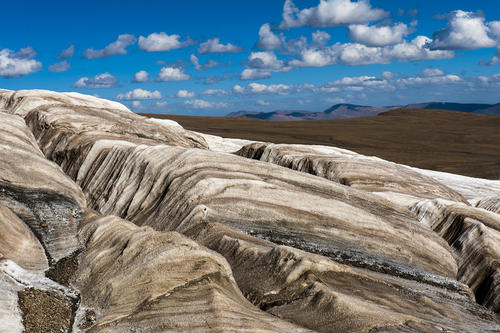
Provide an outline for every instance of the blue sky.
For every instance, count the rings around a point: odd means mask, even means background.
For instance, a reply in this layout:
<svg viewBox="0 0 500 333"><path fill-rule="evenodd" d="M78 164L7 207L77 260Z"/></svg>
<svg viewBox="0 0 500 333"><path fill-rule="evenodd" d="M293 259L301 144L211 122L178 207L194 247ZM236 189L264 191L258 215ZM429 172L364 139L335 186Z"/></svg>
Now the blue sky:
<svg viewBox="0 0 500 333"><path fill-rule="evenodd" d="M365 105L393 105L432 101L500 103L500 1L351 0L153 1L112 0L90 1L20 1L2 3L0 47L0 89L47 89L59 91L75 91L120 101L136 112L151 112L218 116L239 110L269 111L279 109L291 109L320 111L336 103L349 103Z"/></svg>

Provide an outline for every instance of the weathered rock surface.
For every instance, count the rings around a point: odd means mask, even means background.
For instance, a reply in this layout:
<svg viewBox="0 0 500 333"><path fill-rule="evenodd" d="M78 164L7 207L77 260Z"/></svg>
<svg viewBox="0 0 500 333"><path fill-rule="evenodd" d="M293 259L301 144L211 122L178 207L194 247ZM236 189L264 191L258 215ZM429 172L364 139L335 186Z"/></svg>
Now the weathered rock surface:
<svg viewBox="0 0 500 333"><path fill-rule="evenodd" d="M306 330L279 319L257 309L243 297L234 280L229 266L224 258L193 241L175 232L157 232L148 227L138 227L131 223L115 217L104 217L89 221L82 227L79 236L86 249L81 253L80 268L77 272L75 285L82 291L81 300L83 307L93 309L97 314L97 320L89 332L119 332L142 331L146 332L169 331L174 332L209 331L244 331L249 330L263 332L301 332Z"/></svg>
<svg viewBox="0 0 500 333"><path fill-rule="evenodd" d="M500 192L500 180L496 180L477 178L460 175L444 172L421 169L412 167L410 168L429 177L430 177L459 193L465 198L471 202L475 202L483 198L494 196L498 196Z"/></svg>
<svg viewBox="0 0 500 333"><path fill-rule="evenodd" d="M206 143L202 137L173 124L151 120L137 115L118 103L75 93L57 93L41 90L28 90L14 91L0 90L0 109L4 108L7 112L18 115L23 117L37 139L41 148L49 159L57 160L57 156L52 154L58 145L63 145L72 140L81 140L80 135L96 138L127 138L128 140L153 144L163 143L177 146L207 148Z"/></svg>
<svg viewBox="0 0 500 333"><path fill-rule="evenodd" d="M2 112L0 126L0 171L0 202L14 212L38 237L52 259L57 260L68 255L78 247L76 239L78 211L86 206L85 198L80 188L64 174L60 167L46 159L38 147L35 139L21 117L8 114Z"/></svg>
<svg viewBox="0 0 500 333"><path fill-rule="evenodd" d="M494 201L477 201L478 208L469 206L462 195L439 181L407 167L331 147L269 144L222 138L187 131L174 122L150 120L134 114L121 104L79 94L42 91L0 91L0 157L0 289L0 322L9 322L0 330L17 332L27 325L26 316L18 307L18 295L53 296L77 307L72 331L110 332L147 331L233 331L286 332L310 330L326 332L495 332L500 330L497 314L500 295L499 252L500 224ZM45 316L27 316L43 322ZM67 316L59 319L67 325Z"/></svg>
<svg viewBox="0 0 500 333"><path fill-rule="evenodd" d="M500 215L481 209L471 207L460 203L438 200L426 200L416 204L413 208L422 222L429 226L444 238L453 247L458 266L458 280L470 286L476 295L476 301L498 313L500 309Z"/></svg>
<svg viewBox="0 0 500 333"><path fill-rule="evenodd" d="M48 263L42 246L29 227L14 214L11 210L0 203L0 230L2 231L0 234L0 260L4 258L12 260L22 267L29 270L44 270L48 268Z"/></svg>
<svg viewBox="0 0 500 333"><path fill-rule="evenodd" d="M96 142L80 166L74 164L66 171L74 177L87 194L90 205L105 214L116 214L141 225L148 225L160 230L175 230L183 233L223 255L231 265L239 287L254 304L269 312L302 326L321 331L340 330L363 331L380 327L413 323L423 332L435 326L465 331L472 330L471 321L485 330L494 330L496 326L476 316L494 319L472 302L468 287L456 282L455 261L443 240L420 224L405 211L399 211L383 198L316 177L280 167L227 154L176 147L139 145L122 141L102 140ZM451 304L440 316L422 311L430 304ZM352 282L356 280L371 282L361 291ZM286 247L277 247L279 243L304 250L298 255ZM387 299L392 297L394 306L387 310ZM359 268L333 263L330 259ZM412 290L406 297L400 290Z"/></svg>
<svg viewBox="0 0 500 333"><path fill-rule="evenodd" d="M500 196L493 196L491 197L487 197L480 200L476 203L476 207L485 209L489 211L496 212L494 213L500 214Z"/></svg>
<svg viewBox="0 0 500 333"><path fill-rule="evenodd" d="M458 201L465 201L461 195L431 178L414 171L405 166L383 160L379 158L365 156L343 149L333 147L321 146L259 143L254 143L243 147L236 153L241 156L268 162L292 169L312 174L337 182L341 184L371 192L384 192L400 194L421 198L441 198Z"/></svg>
<svg viewBox="0 0 500 333"><path fill-rule="evenodd" d="M273 236L291 242L292 246L318 248L334 256L345 256L354 262L370 257L376 263L395 267L408 266L449 277L456 275L454 259L449 255L447 244L404 211L399 211L387 201L376 196L315 177L276 166L231 155L202 150L160 145L154 146L139 145L122 141L102 140L96 142L80 166L74 165L66 172L74 177L87 195L90 206L104 214L116 214L142 225L149 225L161 230L183 230L201 222L214 222L223 223L235 229L264 237ZM426 241L426 248L420 245Z"/></svg>

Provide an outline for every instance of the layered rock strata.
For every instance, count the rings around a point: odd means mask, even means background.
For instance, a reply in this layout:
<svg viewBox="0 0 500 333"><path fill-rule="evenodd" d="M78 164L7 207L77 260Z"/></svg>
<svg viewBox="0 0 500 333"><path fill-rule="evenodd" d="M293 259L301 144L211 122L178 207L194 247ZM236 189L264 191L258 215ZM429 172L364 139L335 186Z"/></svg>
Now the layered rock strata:
<svg viewBox="0 0 500 333"><path fill-rule="evenodd" d="M96 321L88 332L127 332L134 331L153 332L166 331L177 332L212 331L304 332L307 330L272 316L258 309L244 298L237 286L228 263L222 256L175 232L157 232L148 227L138 227L131 223L111 216L96 218L83 222L79 237L81 242L87 246L80 256L79 269L75 274L75 285L82 291L81 298L82 311L92 309L96 314Z"/></svg>
<svg viewBox="0 0 500 333"><path fill-rule="evenodd" d="M412 208L418 215L419 219L438 233L453 247L458 266L458 280L469 285L476 295L476 301L498 313L500 309L500 215L483 209L474 208L460 203L438 200L427 200L415 204Z"/></svg>
<svg viewBox="0 0 500 333"><path fill-rule="evenodd" d="M457 201L465 201L461 195L431 178L414 171L405 166L383 160L379 158L364 156L348 150L333 147L321 146L262 143L257 142L242 147L236 154L245 157L263 161L322 177L341 184L371 192L384 192L400 194L420 198L440 198Z"/></svg>

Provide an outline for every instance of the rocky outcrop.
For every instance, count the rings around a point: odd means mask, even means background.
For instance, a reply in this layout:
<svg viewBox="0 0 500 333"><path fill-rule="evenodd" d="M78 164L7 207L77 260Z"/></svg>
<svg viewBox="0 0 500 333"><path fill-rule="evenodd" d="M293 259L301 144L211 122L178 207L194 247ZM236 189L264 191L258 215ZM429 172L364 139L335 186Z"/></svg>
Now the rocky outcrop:
<svg viewBox="0 0 500 333"><path fill-rule="evenodd" d="M444 238L453 247L458 266L458 280L469 285L476 295L476 301L496 312L500 312L500 215L481 209L471 207L463 204L438 200L419 202L412 208L418 215L422 222L429 226Z"/></svg>
<svg viewBox="0 0 500 333"><path fill-rule="evenodd" d="M245 157L275 164L292 169L316 175L341 184L371 192L401 195L406 197L429 198L442 198L457 201L465 201L461 195L431 178L414 171L405 166L390 162L374 157L368 157L343 149L333 147L304 145L275 144L267 143L254 143L242 147L236 154Z"/></svg>
<svg viewBox="0 0 500 333"><path fill-rule="evenodd" d="M494 213L500 214L500 195L498 196L493 196L484 198L480 200L476 203L476 207L485 209L489 211L496 212Z"/></svg>
<svg viewBox="0 0 500 333"><path fill-rule="evenodd" d="M468 323L472 321L488 330L497 326L475 316L480 313L487 318L494 319L473 303L468 287L455 281L455 261L444 241L418 222L406 211L378 196L281 167L228 154L160 145L150 146L123 141L97 140L79 164L73 164L66 170L84 190L91 206L105 214L116 214L141 225L151 226L158 230L175 230L222 254L230 264L239 287L249 300L260 308L298 325L320 331L340 330L361 331L382 327L415 325L425 332L436 325L445 329L472 330ZM430 304L452 304L439 315L422 312ZM394 297L394 307L387 309L386 297ZM372 281L355 297L351 296L368 280ZM412 292L403 297L401 290L421 290L416 294ZM353 286L353 280L360 280L360 285ZM382 287L384 295L377 293Z"/></svg>
<svg viewBox="0 0 500 333"><path fill-rule="evenodd" d="M79 268L75 276L75 285L82 291L81 304L87 311L91 309L97 313L96 322L88 332L128 332L132 331L153 332L163 331L190 332L195 330L214 331L305 332L306 330L265 313L256 308L244 298L234 281L230 267L224 258L193 241L175 232L157 232L148 227L139 227L116 217L101 217L84 223L79 234L81 242L87 245L81 256Z"/></svg>
<svg viewBox="0 0 500 333"><path fill-rule="evenodd" d="M0 296L0 322L7 321L11 332L38 325L49 329L98 332L155 331L258 331L268 332L314 331L370 332L497 331L500 327L493 309L498 312L498 250L500 226L497 213L469 206L463 196L434 179L401 165L331 147L268 144L210 136L187 131L174 122L149 120L134 114L120 104L78 94L41 91L0 91L0 145L7 148L0 150L0 225L5 232L0 235L0 287L7 292ZM60 319L47 324L47 313L33 313L34 305L51 303L62 307ZM230 154L245 145L237 154Z"/></svg>
<svg viewBox="0 0 500 333"><path fill-rule="evenodd" d="M80 188L64 174L60 167L46 159L38 147L35 139L20 116L1 113L0 132L0 168L1 172L0 181L0 202L14 212L39 238L50 258L56 261L68 255L78 247L76 240L78 214L80 210L86 206L85 198Z"/></svg>
<svg viewBox="0 0 500 333"><path fill-rule="evenodd" d="M72 140L86 140L79 136L97 138L126 138L131 141L155 144L161 143L179 146L206 148L207 144L201 136L169 123L151 120L137 115L118 103L75 93L56 93L42 90L14 91L0 90L0 109L4 108L8 112L23 117L37 139L41 148L49 159L55 160L59 158L52 154L58 145L63 145Z"/></svg>

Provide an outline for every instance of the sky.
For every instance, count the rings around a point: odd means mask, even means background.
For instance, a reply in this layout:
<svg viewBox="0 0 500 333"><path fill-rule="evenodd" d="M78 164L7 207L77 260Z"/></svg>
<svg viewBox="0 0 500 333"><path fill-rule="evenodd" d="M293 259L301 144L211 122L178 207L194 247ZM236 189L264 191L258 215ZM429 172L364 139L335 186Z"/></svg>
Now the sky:
<svg viewBox="0 0 500 333"><path fill-rule="evenodd" d="M428 0L203 0L163 1L141 0L35 1L2 1L0 27L0 88L13 90L28 89L45 89L57 91L75 91L121 102L136 112L221 116L239 110L270 111L279 109L321 111L337 103L383 106L435 101L471 103L500 103L500 1Z"/></svg>

